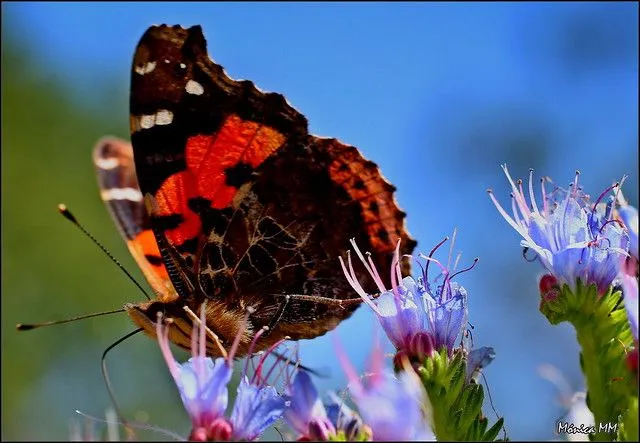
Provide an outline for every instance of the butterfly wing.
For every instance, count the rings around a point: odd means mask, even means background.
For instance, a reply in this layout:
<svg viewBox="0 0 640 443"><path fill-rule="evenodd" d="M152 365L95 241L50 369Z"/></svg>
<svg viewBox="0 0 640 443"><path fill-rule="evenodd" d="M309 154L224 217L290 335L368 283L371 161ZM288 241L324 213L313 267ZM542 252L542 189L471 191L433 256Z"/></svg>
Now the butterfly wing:
<svg viewBox="0 0 640 443"><path fill-rule="evenodd" d="M93 160L96 171L101 197L112 216L131 253L151 286L161 299L166 300L175 298L175 293L152 231L149 216L143 202L143 197L138 184L133 159L133 151L130 143L114 137L106 137L98 141L93 151Z"/></svg>
<svg viewBox="0 0 640 443"><path fill-rule="evenodd" d="M357 306L317 302L320 298L337 301L356 297L340 270L338 259L348 248L350 238L355 238L361 249L369 251L387 283L393 251L400 239L402 253L411 253L416 243L405 230L404 215L393 198L394 187L383 178L376 164L363 158L357 149L333 139L324 139L308 134L306 118L287 103L282 95L260 91L249 81L233 81L209 58L200 26L189 28L162 26L149 27L136 49L132 71L131 108L131 135L141 192L149 197L150 222L171 280L183 300L214 300L240 317L248 305L255 308L250 320L256 328L270 323L287 295L292 296L278 323L279 332L295 338L310 338L331 330Z"/></svg>

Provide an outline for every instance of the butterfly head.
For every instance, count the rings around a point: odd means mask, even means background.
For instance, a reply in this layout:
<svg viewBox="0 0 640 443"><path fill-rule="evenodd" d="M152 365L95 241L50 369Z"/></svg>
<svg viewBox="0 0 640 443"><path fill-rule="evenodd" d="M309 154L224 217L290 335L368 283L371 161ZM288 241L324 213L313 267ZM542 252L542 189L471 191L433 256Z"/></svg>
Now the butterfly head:
<svg viewBox="0 0 640 443"><path fill-rule="evenodd" d="M252 344L257 332L261 329L253 324L247 310L237 309L229 309L228 305L209 299L204 307L207 331L207 355L213 357L224 357L238 335L240 335L238 347L235 356L241 357L267 349L276 342L284 338L282 334L275 332L263 335ZM163 321L169 326L169 340L178 346L188 351L191 349L194 330L201 322L200 317L194 313L199 313L202 305L192 307L180 299L174 302L169 303L158 301L124 305L125 310L137 326L141 327L147 335L157 339L157 331L158 321Z"/></svg>

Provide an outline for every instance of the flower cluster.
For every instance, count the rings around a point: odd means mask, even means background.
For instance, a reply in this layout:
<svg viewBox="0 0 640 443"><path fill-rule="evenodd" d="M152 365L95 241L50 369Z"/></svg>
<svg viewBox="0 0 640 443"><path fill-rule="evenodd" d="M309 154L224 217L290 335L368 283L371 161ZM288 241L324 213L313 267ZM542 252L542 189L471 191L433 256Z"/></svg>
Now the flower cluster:
<svg viewBox="0 0 640 443"><path fill-rule="evenodd" d="M239 333L227 357L214 360L206 356L207 333L203 316L199 322L194 322L192 341L192 356L186 363L180 364L174 359L169 346L169 327L159 320L157 324L157 337L163 355L177 386L185 408L191 420L192 428L189 439L193 441L210 441L253 440L260 436L268 427L281 417L285 409L285 400L273 387L266 384L262 371L268 352L262 356L253 377L249 379L246 365L238 386L234 406L228 418L225 414L228 404L228 387L233 371L233 359L241 334ZM262 331L258 331L254 340L259 339Z"/></svg>
<svg viewBox="0 0 640 443"><path fill-rule="evenodd" d="M233 371L233 356L238 343L237 338L227 356L213 360L206 356L206 327L203 318L194 323L192 342L192 356L186 363L180 364L176 362L169 348L169 327L159 320L157 328L158 341L192 424L189 441L222 441L255 440L271 425L282 417L296 434L298 440L328 441L332 439L357 440L402 440L423 439L433 436L421 410L424 393L419 383L404 376L398 379L389 371L383 369L383 354L376 352L365 383L360 383L352 367L345 361L345 369L351 378L351 397L359 408L360 415L350 409L340 397L331 393L327 402L321 401L308 373L299 369L293 378L286 372L284 393L280 394L273 387L266 384L267 377L263 374L265 360L278 343L261 356L254 375L249 377L245 366L231 413L226 415L228 403L228 387ZM279 358L275 365L291 363Z"/></svg>
<svg viewBox="0 0 640 443"><path fill-rule="evenodd" d="M625 265L621 273L620 277L625 306L630 327L634 341L634 349L630 351L627 357L628 364L633 373L638 374L639 357L638 352L638 317L639 313L638 296L638 275L640 268L638 264L639 257L638 244L638 230L639 226L638 215L638 210L634 207L629 205L621 192L617 195L619 207L617 212L620 219L626 228L629 234L630 240L629 256L626 260Z"/></svg>
<svg viewBox="0 0 640 443"><path fill-rule="evenodd" d="M541 188L542 202L538 203L534 197L532 171L529 178L528 202L521 181L514 182L505 166L502 166L512 189L512 216L508 215L490 191L490 197L501 215L523 238L521 245L535 253L547 272L540 280L539 289L542 297L540 310L553 325L566 321L574 325L578 342L581 347L580 364L585 376L588 405L596 423L609 423L622 424L616 439L638 439L638 407L637 384L638 352L638 215L636 209L628 205L620 190L621 184L617 183L606 189L593 202L579 185L577 174L569 190L557 188L548 193L543 179ZM626 310L618 307L622 299Z"/></svg>
<svg viewBox="0 0 640 443"><path fill-rule="evenodd" d="M619 188L617 183L603 191L595 202L591 202L589 197L578 184L578 173L568 191L557 187L551 192L547 192L544 178L541 182L542 204L536 201L533 184L533 170L530 171L528 190L529 202L523 188L523 181L514 182L509 173L507 168L504 164L502 167L511 187L512 207L512 215L508 215L490 190L489 195L501 215L523 238L521 245L533 251L546 270L561 284L567 284L570 288L575 289L579 279L585 285L595 284L600 294L604 294L618 275L626 257L629 246L629 235L623 225L614 218L612 201L602 204L606 194Z"/></svg>
<svg viewBox="0 0 640 443"><path fill-rule="evenodd" d="M630 238L629 247L629 252L632 258L634 258L637 266L639 254L638 234L639 224L638 210L634 207L628 204L621 190L617 195L617 201L618 205L617 214L619 218L626 228Z"/></svg>
<svg viewBox="0 0 640 443"><path fill-rule="evenodd" d="M452 280L457 274L471 269L477 261L469 268L453 274L439 261L433 258L434 253L448 239L446 238L430 251L429 256L420 256L426 263L422 270L422 274L417 281L410 276L402 278L400 270L399 242L396 249L390 273L392 285L390 289L386 289L378 271L371 260L366 260L353 240L353 248L376 284L381 293L375 297L367 293L360 284L349 255L346 266L341 257L340 259L343 271L350 284L361 298L375 313L388 337L398 351L397 359L404 355L414 359L421 360L444 348L450 355L453 351L457 340L466 325L468 316L467 299L467 290ZM439 267L441 271L435 279L429 280L428 275L430 262Z"/></svg>
<svg viewBox="0 0 640 443"><path fill-rule="evenodd" d="M426 395L415 403L429 404L432 427L439 440L493 440L503 426L501 418L487 431L487 421L481 412L484 396L482 388L477 383L481 370L496 357L493 348L485 347L468 351L464 340L468 314L466 289L451 280L460 273L473 269L478 259L467 269L453 273L433 256L448 239L446 238L431 250L428 256L420 255L424 263L420 277L415 281L411 276L401 277L399 243L396 248L390 271L391 289L386 288L371 258L366 259L353 240L351 245L380 291L378 295L368 294L361 285L349 255L346 264L340 259L345 276L358 295L375 313L385 333L396 349L394 367L402 383L407 387L414 379L413 374L418 373ZM404 404L406 423L415 423L419 421L407 406L407 399L401 396L396 398L388 389L395 384L379 369L371 382L375 389L369 391L363 384L352 394L366 405L375 405L372 409L360 408L366 423L384 423L385 415ZM425 438L424 430L411 425L402 438ZM439 271L435 278L429 278L430 264L438 267ZM385 430L393 429L390 425L379 426L378 435ZM455 346L460 336L461 346Z"/></svg>
<svg viewBox="0 0 640 443"><path fill-rule="evenodd" d="M309 376L304 372L298 372L288 391L291 406L285 414L285 418L292 428L299 433L298 440L310 440L327 441L332 439L389 441L434 440L434 436L423 409L425 398L424 388L420 384L415 373L408 371L397 377L388 369L384 368L384 356L379 347L375 347L366 376L361 380L342 352L338 353L349 380L349 392L352 400L357 405L360 416L347 406L344 399L330 391L328 401L322 402Z"/></svg>

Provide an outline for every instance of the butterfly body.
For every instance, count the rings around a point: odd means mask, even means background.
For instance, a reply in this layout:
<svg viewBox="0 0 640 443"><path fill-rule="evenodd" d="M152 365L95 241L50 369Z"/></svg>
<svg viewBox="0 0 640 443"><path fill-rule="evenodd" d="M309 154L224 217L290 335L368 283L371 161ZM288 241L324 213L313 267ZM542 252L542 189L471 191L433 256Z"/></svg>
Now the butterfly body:
<svg viewBox="0 0 640 443"><path fill-rule="evenodd" d="M319 138L308 133L306 118L287 103L282 95L260 91L250 81L233 81L209 58L202 32L198 26L187 29L162 25L150 27L136 49L132 70L131 109L131 143L108 137L99 142L93 152L101 194L133 255L156 294L156 300L124 306L135 323L153 336L159 312L173 319L170 334L172 342L189 349L193 319L188 312L197 313L205 305L207 326L227 348L238 333L242 333L238 355L246 355L256 332L267 325L270 330L254 344L257 352L284 338L303 339L323 335L349 316L359 306L338 264L338 256L344 254L352 237L369 252L379 269L390 269L393 250L400 239L402 253L411 253L415 243L404 227L405 214L398 208L393 195L395 188L382 177L376 164L363 158L359 151L334 139ZM221 353L213 342L208 345L211 356Z"/></svg>

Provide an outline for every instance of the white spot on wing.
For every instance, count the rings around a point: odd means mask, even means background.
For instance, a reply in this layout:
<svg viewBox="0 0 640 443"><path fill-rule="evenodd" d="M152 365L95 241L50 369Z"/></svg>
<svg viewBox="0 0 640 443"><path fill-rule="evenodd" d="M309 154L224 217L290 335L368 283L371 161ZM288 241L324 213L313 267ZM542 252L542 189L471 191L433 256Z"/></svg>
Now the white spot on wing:
<svg viewBox="0 0 640 443"><path fill-rule="evenodd" d="M144 129L148 129L151 128L155 125L155 115L142 115L140 118L140 128Z"/></svg>
<svg viewBox="0 0 640 443"><path fill-rule="evenodd" d="M138 123L136 130L143 129L149 129L157 125L168 125L172 123L174 115L171 111L165 109L161 109L156 114L146 115L142 115L137 117Z"/></svg>
<svg viewBox="0 0 640 443"><path fill-rule="evenodd" d="M182 63L179 64L181 65L179 65L181 69L186 69L186 64Z"/></svg>
<svg viewBox="0 0 640 443"><path fill-rule="evenodd" d="M139 189L131 188L114 188L110 189L105 189L101 190L101 195L102 199L106 201L115 200L126 200L138 202L142 201L143 197L141 192Z"/></svg>
<svg viewBox="0 0 640 443"><path fill-rule="evenodd" d="M135 72L141 75L143 75L147 74L151 72L155 69L156 65L156 62L151 61L153 62L148 62L143 66L136 66L135 68Z"/></svg>
<svg viewBox="0 0 640 443"><path fill-rule="evenodd" d="M155 118L155 124L160 125L167 125L172 123L173 119L173 114L171 111L164 109L165 110L160 110L156 113Z"/></svg>
<svg viewBox="0 0 640 443"><path fill-rule="evenodd" d="M97 158L95 161L97 166L102 169L113 169L119 166L119 163L117 158L112 157L110 158Z"/></svg>
<svg viewBox="0 0 640 443"><path fill-rule="evenodd" d="M185 88L186 92L190 94L197 95L201 95L204 93L204 89L202 85L199 83L193 80L189 80L186 85Z"/></svg>

